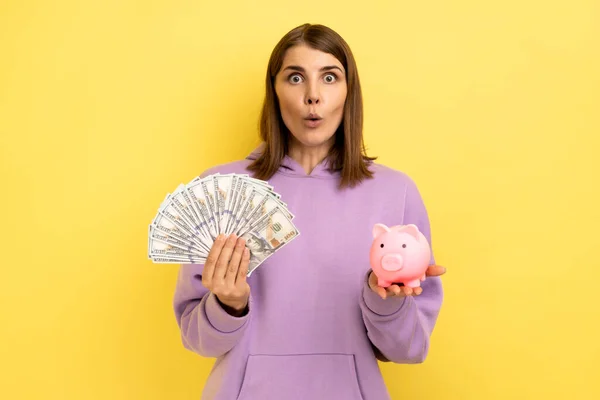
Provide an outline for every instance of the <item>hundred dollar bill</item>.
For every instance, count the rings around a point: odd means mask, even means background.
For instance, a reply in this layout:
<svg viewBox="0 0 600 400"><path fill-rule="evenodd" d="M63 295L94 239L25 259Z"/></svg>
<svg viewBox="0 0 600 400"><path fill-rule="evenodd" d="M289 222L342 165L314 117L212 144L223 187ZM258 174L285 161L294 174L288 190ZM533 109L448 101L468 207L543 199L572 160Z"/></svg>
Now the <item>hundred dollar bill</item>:
<svg viewBox="0 0 600 400"><path fill-rule="evenodd" d="M240 186L237 186L241 179L239 175L233 173L229 187L227 198L225 205L224 211L225 217L223 225L226 233L228 228L228 227L233 216L233 206L235 203L236 195L239 191Z"/></svg>
<svg viewBox="0 0 600 400"><path fill-rule="evenodd" d="M226 204L225 211L227 218L225 225L224 233L229 234L234 233L236 222L239 221L239 215L245 207L247 199L250 194L252 189L256 188L271 193L274 197L278 198L281 196L273 192L273 186L262 180L251 178L246 174L237 174L232 179L230 190L229 200Z"/></svg>
<svg viewBox="0 0 600 400"><path fill-rule="evenodd" d="M214 200L212 204L209 199L206 211L212 217L211 222L214 220L217 227L212 232L216 234L223 233L228 234L232 233L231 219L236 210L239 210L240 205L240 201L244 199L244 193L248 194L249 191L243 192L244 187L257 187L269 192L276 198L280 198L279 194L273 192L273 186L262 180L252 178L245 174L222 174L217 173L203 178L198 177L192 180L189 184L200 184L204 180L210 182L214 191Z"/></svg>
<svg viewBox="0 0 600 400"><path fill-rule="evenodd" d="M300 235L300 233L289 218L288 213L277 206L271 210L246 231L240 235L246 240L246 246L250 251L250 261L249 265L248 276L259 266L274 253L293 240Z"/></svg>
<svg viewBox="0 0 600 400"><path fill-rule="evenodd" d="M171 193L167 194L149 228L148 257L157 263L189 264L193 263L204 264L217 235L234 233L245 238L251 254L249 275L271 255L300 234L292 222L294 215L289 212L281 197L268 182L250 177L249 175L232 173L224 174L216 173L212 175L195 178L187 184L181 184Z"/></svg>
<svg viewBox="0 0 600 400"><path fill-rule="evenodd" d="M226 207L231 192L231 188L234 176L234 174L225 174L221 175L217 175L213 176L214 187L215 191L216 204L218 209L218 213L219 225L221 228L221 234L223 229L227 224L230 214L227 210Z"/></svg>
<svg viewBox="0 0 600 400"><path fill-rule="evenodd" d="M208 208L211 215L211 220L214 225L215 231L217 234L221 231L217 214L216 201L214 197L214 183L211 176L206 179L201 181L200 180L200 185L204 194L204 195L208 202Z"/></svg>
<svg viewBox="0 0 600 400"><path fill-rule="evenodd" d="M213 241L209 231L208 226L202 215L197 210L193 205L193 201L189 192L188 191L186 186L182 184L178 188L176 192L183 198L184 203L186 206L186 210L190 216L191 220L196 224L194 227L196 231L199 231L202 240L208 249L212 246Z"/></svg>
<svg viewBox="0 0 600 400"><path fill-rule="evenodd" d="M228 216L225 227L225 233L228 231L231 221L234 217L234 210L237 199L243 182L241 176L237 175L232 178L232 182L231 184L229 200L227 204L226 203L226 208L225 212Z"/></svg>
<svg viewBox="0 0 600 400"><path fill-rule="evenodd" d="M241 179L248 181L252 183L256 186L260 187L265 190L268 191L273 192L274 187L266 182L266 181L250 177L248 174L239 174L237 175L241 177Z"/></svg>
<svg viewBox="0 0 600 400"><path fill-rule="evenodd" d="M200 232L196 230L198 225L191 215L191 212L183 197L181 193L184 187L183 185L179 185L174 192L167 195L163 204L170 202L170 205L177 210L182 219L187 223L189 228L200 234Z"/></svg>
<svg viewBox="0 0 600 400"><path fill-rule="evenodd" d="M236 214L232 214L232 227L230 231L237 234L238 232L238 227L240 224L244 224L248 222L248 218L252 211L256 208L258 204L267 194L257 188L252 188L245 201Z"/></svg>
<svg viewBox="0 0 600 400"><path fill-rule="evenodd" d="M205 259L207 256L191 251L185 250L155 238L152 234L152 225L149 226L148 258L165 257L182 260L183 261L197 261Z"/></svg>
<svg viewBox="0 0 600 400"><path fill-rule="evenodd" d="M231 217L228 222L230 224L225 228L225 233L228 234L232 233L235 221L238 219L241 209L246 202L249 195L252 189L253 185L249 182L239 178L238 183L239 189L235 195L235 201L232 207L231 213Z"/></svg>
<svg viewBox="0 0 600 400"><path fill-rule="evenodd" d="M266 181L250 177L248 174L236 174L232 173L230 174L226 174L226 175L250 181L266 190L271 191L273 191L274 187L267 182ZM196 182L198 181L206 178L197 177L190 181L190 183ZM222 175L220 173L215 173L214 175L218 176Z"/></svg>
<svg viewBox="0 0 600 400"><path fill-rule="evenodd" d="M199 240L201 244L207 251L211 247L206 243L211 241L210 235L206 233L204 229L202 229L204 225L194 209L188 194L185 189L185 185L180 184L170 197L171 205L177 210L184 221L186 221L190 229Z"/></svg>
<svg viewBox="0 0 600 400"><path fill-rule="evenodd" d="M180 231L184 232L188 235L194 237L199 237L199 232L190 226L189 222L182 215L181 211L178 210L175 204L171 200L172 196L169 192L165 198L159 208L158 213L164 216L176 226ZM200 247L206 247L205 245Z"/></svg>
<svg viewBox="0 0 600 400"><path fill-rule="evenodd" d="M151 224L149 227L149 247L152 248L152 241L158 241L186 251L190 254L196 254L199 256L205 256L208 254L206 251L197 249L195 246L193 241L186 241L177 239L170 236L165 235L158 231L153 228L155 227Z"/></svg>
<svg viewBox="0 0 600 400"><path fill-rule="evenodd" d="M194 236L187 231L181 230L178 226L162 213L158 212L153 220L152 219L152 224L155 230L159 231L163 234L184 242L188 242L191 241L195 243L198 250L206 250L205 245L203 245L199 237Z"/></svg>
<svg viewBox="0 0 600 400"><path fill-rule="evenodd" d="M200 222L200 230L204 233L203 237L206 238L206 243L208 247L211 247L214 242L213 231L213 226L211 223L209 210L208 212L209 205L203 195L199 198L195 196L198 191L191 190L193 189L189 187L186 187L187 196L190 200L193 210L195 210L195 214Z"/></svg>
<svg viewBox="0 0 600 400"><path fill-rule="evenodd" d="M217 227L217 231L223 231L220 225L221 221L221 211L219 203L219 194L217 176L213 174L206 183L205 185L207 189L205 190L212 190L212 193L209 194L212 199L212 209L215 221Z"/></svg>
<svg viewBox="0 0 600 400"><path fill-rule="evenodd" d="M220 226L222 227L226 227L231 216L230 204L232 201L233 194L235 189L235 185L239 177L235 174L228 174L226 179L219 180L219 186L225 188L226 192L224 195L224 200L222 205Z"/></svg>
<svg viewBox="0 0 600 400"><path fill-rule="evenodd" d="M256 211L259 206L264 208L265 203L268 199L269 194L257 187L252 187L244 203L232 217L232 225L231 232L238 234L241 229L249 223L253 219L251 218L258 219L259 212Z"/></svg>
<svg viewBox="0 0 600 400"><path fill-rule="evenodd" d="M209 192L206 180L199 180L188 185L186 188L192 202L193 207L195 207L198 214L202 216L203 220L211 238L213 241L219 235L213 211L213 202L212 196L214 196L214 189L212 194Z"/></svg>
<svg viewBox="0 0 600 400"><path fill-rule="evenodd" d="M259 197L257 203L253 209L242 214L237 221L237 226L234 232L238 235L250 226L263 217L275 208L279 208L281 212L285 213L288 219L293 220L295 216L287 210L286 204L282 202L270 193L266 193L256 189ZM254 203L250 204L254 206Z"/></svg>
<svg viewBox="0 0 600 400"><path fill-rule="evenodd" d="M156 256L158 257L153 257L151 258L154 263L167 264L205 264L206 260L204 259L181 259L170 257L166 257Z"/></svg>

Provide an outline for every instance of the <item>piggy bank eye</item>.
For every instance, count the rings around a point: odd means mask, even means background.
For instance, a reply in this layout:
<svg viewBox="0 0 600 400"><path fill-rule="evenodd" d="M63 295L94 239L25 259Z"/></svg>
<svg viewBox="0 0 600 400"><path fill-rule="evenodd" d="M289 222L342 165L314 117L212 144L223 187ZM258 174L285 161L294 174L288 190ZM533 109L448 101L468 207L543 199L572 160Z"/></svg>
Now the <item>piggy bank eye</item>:
<svg viewBox="0 0 600 400"><path fill-rule="evenodd" d="M406 244L404 244L403 243L402 248L406 248Z"/></svg>
<svg viewBox="0 0 600 400"><path fill-rule="evenodd" d="M380 246L382 249L384 246L383 242Z"/></svg>

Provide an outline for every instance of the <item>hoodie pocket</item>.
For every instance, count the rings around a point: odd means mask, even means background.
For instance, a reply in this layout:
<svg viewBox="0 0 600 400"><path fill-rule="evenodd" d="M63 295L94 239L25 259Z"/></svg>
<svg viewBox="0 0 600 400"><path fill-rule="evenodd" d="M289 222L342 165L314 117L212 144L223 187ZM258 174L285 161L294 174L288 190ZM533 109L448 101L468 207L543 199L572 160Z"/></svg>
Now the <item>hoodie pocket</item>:
<svg viewBox="0 0 600 400"><path fill-rule="evenodd" d="M363 400L358 381L354 356L350 354L308 354L304 355L249 355L238 400L284 400L313 400L330 399Z"/></svg>

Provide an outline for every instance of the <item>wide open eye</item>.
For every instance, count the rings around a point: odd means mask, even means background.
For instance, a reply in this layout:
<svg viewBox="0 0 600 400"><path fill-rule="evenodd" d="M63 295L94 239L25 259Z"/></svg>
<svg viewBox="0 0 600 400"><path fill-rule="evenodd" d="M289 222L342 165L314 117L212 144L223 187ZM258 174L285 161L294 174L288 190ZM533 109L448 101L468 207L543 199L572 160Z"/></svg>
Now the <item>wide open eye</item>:
<svg viewBox="0 0 600 400"><path fill-rule="evenodd" d="M383 242L380 246L382 249L384 246Z"/></svg>
<svg viewBox="0 0 600 400"><path fill-rule="evenodd" d="M337 76L335 74L331 73L330 73L325 76L325 82L328 83L332 83L336 81L337 80ZM331 79L326 79L329 77L331 77Z"/></svg>
<svg viewBox="0 0 600 400"><path fill-rule="evenodd" d="M288 77L288 81L293 84L297 84L302 82L302 76L296 73L294 74L293 74Z"/></svg>
<svg viewBox="0 0 600 400"><path fill-rule="evenodd" d="M408 246L406 244L402 244L402 248L406 248Z"/></svg>

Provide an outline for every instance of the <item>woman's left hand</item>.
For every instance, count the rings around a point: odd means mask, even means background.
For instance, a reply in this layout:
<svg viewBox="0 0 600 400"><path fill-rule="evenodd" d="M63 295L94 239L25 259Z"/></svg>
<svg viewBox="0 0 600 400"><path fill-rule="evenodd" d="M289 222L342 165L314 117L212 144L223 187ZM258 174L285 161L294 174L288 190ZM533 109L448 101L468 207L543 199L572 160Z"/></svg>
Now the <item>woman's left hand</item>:
<svg viewBox="0 0 600 400"><path fill-rule="evenodd" d="M369 277L369 287L383 299L385 299L389 296L403 297L407 296L420 295L422 292L422 288L418 287L413 289L405 286L400 286L396 284L393 284L386 288L381 287L377 285L378 280L376 275L371 270ZM434 265L430 265L426 272L426 276L438 276L443 275L446 271L445 267Z"/></svg>

